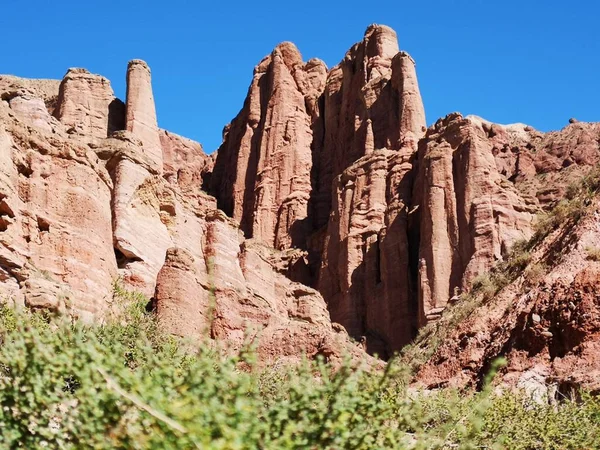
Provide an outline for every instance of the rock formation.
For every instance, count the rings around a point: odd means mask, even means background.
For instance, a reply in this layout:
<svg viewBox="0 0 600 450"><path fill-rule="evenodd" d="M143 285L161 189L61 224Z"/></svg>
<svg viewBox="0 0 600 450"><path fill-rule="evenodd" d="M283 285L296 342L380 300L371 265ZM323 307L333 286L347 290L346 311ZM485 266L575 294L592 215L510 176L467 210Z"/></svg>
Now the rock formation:
<svg viewBox="0 0 600 450"><path fill-rule="evenodd" d="M419 148L419 171L413 199L415 206L419 208L420 240L418 269L419 279L419 321L421 325L432 319L437 318L456 291L467 291L473 279L478 275L488 271L494 262L502 259L514 242L530 238L534 207L528 207L514 186L498 172L490 141L482 123L472 118L463 119L458 113L439 121L428 131Z"/></svg>
<svg viewBox="0 0 600 450"><path fill-rule="evenodd" d="M506 286L493 298L481 303L468 317L456 324L434 354L420 370L417 377L418 384L430 387L455 386L453 387L479 386L492 361L501 355L507 359L507 367L498 375L506 385L536 390L538 395L552 399L555 395L559 398L572 395L572 389L582 386L597 392L599 388L600 361L598 357L600 329L600 315L597 288L600 278L600 264L594 256L600 237L599 214L600 204L597 195L593 200L584 202L578 215L564 217L557 229L531 249L528 265L520 276Z"/></svg>
<svg viewBox="0 0 600 450"><path fill-rule="evenodd" d="M343 328L332 324L324 301L316 290L293 282L280 273L288 256L246 240L235 223L216 208L216 200L201 190L210 173L214 159L204 154L200 144L156 127L148 67L138 60L129 66L128 110L130 130L110 130L110 123L125 123L125 112L109 121L112 93L107 82L82 70L70 70L60 86L58 82L38 85L55 87L55 91L39 89L36 83L14 78L0 80L0 131L0 299L13 305L52 310L91 322L103 319L112 301L113 283L120 278L126 287L147 293L164 328L197 342L199 338L223 339L236 350L251 336L257 343L263 361L299 361L301 357L321 355L335 363L347 354L363 359L362 349L351 343ZM58 97L56 113L61 122L50 115L45 101Z"/></svg>
<svg viewBox="0 0 600 450"><path fill-rule="evenodd" d="M70 68L60 84L57 108L55 115L68 129L71 134L75 132L83 136L95 138L106 138L114 131L123 129L124 104L115 97L109 81L102 76L91 74L87 70L79 68Z"/></svg>
<svg viewBox="0 0 600 450"><path fill-rule="evenodd" d="M217 195L219 207L241 224L241 228L246 235L277 248L304 247L307 235L311 230L309 214L309 202L311 191L312 148L314 139L318 140L321 132L319 98L324 88L327 69L323 62L315 59L303 64L301 55L292 43L282 43L255 68L253 78L244 107L224 132L224 141L219 149L212 180L212 192Z"/></svg>
<svg viewBox="0 0 600 450"><path fill-rule="evenodd" d="M396 34L391 28L379 25L371 25L367 29L363 40L352 47L339 64L330 70L324 95L325 127L324 143L318 173L318 201L315 206L316 227L325 224L331 210L332 193L331 189L334 178L361 157L375 149L398 150L407 146L416 149L416 142L425 132L425 115L416 77L414 60L405 52L399 52Z"/></svg>
<svg viewBox="0 0 600 450"><path fill-rule="evenodd" d="M115 278L150 297L164 328L196 341L204 336L226 341L235 349L255 333L261 358L297 360L302 353L337 360L345 351L358 356L363 348L386 359L413 339L419 328L439 319L447 308L471 290L474 279L507 258L513 244L532 235L536 214L551 210L600 159L600 125L573 121L562 130L543 134L524 124L499 125L474 116L448 115L427 129L413 58L399 48L394 30L374 24L330 71L318 58L304 63L296 46L283 42L256 66L243 108L225 129L218 155L207 156L198 143L158 127L149 69L145 62L133 59L128 66L126 104L115 98L107 79L80 69L70 69L63 80L27 80L0 75L0 296L23 306L52 309L92 321L104 317ZM566 261L527 297L519 293L525 286L517 283L496 303L480 308L481 316L469 318L421 372L423 384L447 383L460 385L477 382L492 356L504 353L514 356L512 368L566 375L564 362L597 348L594 340L580 336L596 333L595 322L567 324L560 300L572 295L586 299L569 314L596 314L591 301L596 267L580 258ZM594 245L596 224L588 217L587 225L568 235L570 241ZM548 333L520 331L534 301L536 321ZM521 362L523 348L540 355L538 368ZM552 332L552 343L538 341ZM344 327L361 347L350 343ZM504 351L494 343L500 335ZM549 354L553 363L539 362ZM507 310L516 297L521 303ZM563 328L550 331L556 321Z"/></svg>
<svg viewBox="0 0 600 450"><path fill-rule="evenodd" d="M332 319L344 325L350 334L358 339L364 336L368 351L384 357L391 356L392 351L408 343L414 335L416 310L413 304L408 228L409 210L413 179L412 162L412 152L406 151L376 150L357 161L347 169L336 180L333 208L327 231L319 280L319 289L327 300Z"/></svg>
<svg viewBox="0 0 600 450"><path fill-rule="evenodd" d="M162 155L161 146L151 82L151 74L148 66L144 61L138 60L133 60L129 62L127 70L127 89L126 110L125 129L131 132L142 141L142 145L145 156L156 165L160 173L162 170Z"/></svg>

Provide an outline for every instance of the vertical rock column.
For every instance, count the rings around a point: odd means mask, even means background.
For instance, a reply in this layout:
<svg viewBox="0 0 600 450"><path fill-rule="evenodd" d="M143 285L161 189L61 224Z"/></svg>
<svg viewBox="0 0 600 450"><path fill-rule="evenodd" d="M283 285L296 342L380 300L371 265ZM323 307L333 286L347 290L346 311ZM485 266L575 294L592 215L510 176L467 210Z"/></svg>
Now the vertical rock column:
<svg viewBox="0 0 600 450"><path fill-rule="evenodd" d="M173 243L167 227L161 220L160 202L157 196L164 181L161 176L163 167L162 152L151 85L150 70L144 61L134 60L128 64L127 79L126 128L136 139L126 138L127 151L120 153L111 172L115 185L113 193L113 213L114 245L120 260L119 264L123 278L130 285L148 295L154 295L157 275L165 260L166 251Z"/></svg>
<svg viewBox="0 0 600 450"><path fill-rule="evenodd" d="M126 130L130 131L142 141L144 154L155 163L157 168L162 172L162 153L154 100L151 82L151 73L147 64L141 60L136 59L129 62L127 73L126 125Z"/></svg>
<svg viewBox="0 0 600 450"><path fill-rule="evenodd" d="M398 112L400 136L399 147L406 146L411 147L416 150L418 141L424 134L426 130L425 112L419 88L414 60L408 53L401 51L392 59L392 85L399 95Z"/></svg>

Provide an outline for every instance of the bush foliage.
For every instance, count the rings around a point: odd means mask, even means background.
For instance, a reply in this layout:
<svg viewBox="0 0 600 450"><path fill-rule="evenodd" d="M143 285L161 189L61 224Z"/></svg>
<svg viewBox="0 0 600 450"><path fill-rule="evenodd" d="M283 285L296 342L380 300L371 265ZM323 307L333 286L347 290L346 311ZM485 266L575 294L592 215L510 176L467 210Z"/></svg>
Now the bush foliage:
<svg viewBox="0 0 600 450"><path fill-rule="evenodd" d="M188 345L163 334L151 314L145 312L145 298L116 288L116 297L122 301L106 323L90 327L59 318L0 307L0 448L117 449L341 449L450 448L597 448L599 442L600 402L588 396L582 404L566 403L558 407L528 405L512 394L494 395L489 387L474 395L450 390L428 393L413 393L406 388L406 370L396 362L389 363L385 371L370 371L347 363L335 371L321 362L305 362L296 367L262 367L256 363L251 346L232 356L207 342L191 354Z"/></svg>

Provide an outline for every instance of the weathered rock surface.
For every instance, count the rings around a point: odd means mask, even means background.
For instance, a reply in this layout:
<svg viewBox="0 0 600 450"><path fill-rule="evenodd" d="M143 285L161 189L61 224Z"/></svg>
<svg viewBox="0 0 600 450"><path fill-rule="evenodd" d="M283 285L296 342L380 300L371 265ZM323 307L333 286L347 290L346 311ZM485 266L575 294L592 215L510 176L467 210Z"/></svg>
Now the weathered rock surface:
<svg viewBox="0 0 600 450"><path fill-rule="evenodd" d="M225 343L233 349L240 349L249 339L257 342L259 355L264 363L297 361L303 353L311 358L320 354L332 362L340 362L345 353L358 357L363 351L350 342L344 328L332 326L326 305L319 293L313 289L292 281L275 271L270 261L264 256L264 247L252 241L246 241L232 221L220 212L214 212L205 217L205 227L202 233L203 255L194 256L180 248L169 249L165 264L159 273L155 300L160 321L166 329L179 336L200 338L209 336ZM275 258L278 251L270 250Z"/></svg>
<svg viewBox="0 0 600 450"><path fill-rule="evenodd" d="M404 151L376 150L360 159L343 172L336 182L336 194L326 236L319 280L319 289L327 300L332 319L344 325L352 336L358 340L364 337L368 351L386 358L411 340L416 330L416 312L414 290L410 266L408 218L413 180L412 161L414 154L408 149Z"/></svg>
<svg viewBox="0 0 600 450"><path fill-rule="evenodd" d="M129 62L127 72L127 89L126 110L125 129L130 131L142 141L144 155L151 160L160 173L162 170L162 155L161 144L153 95L151 81L151 74L148 66L143 60L133 60Z"/></svg>
<svg viewBox="0 0 600 450"><path fill-rule="evenodd" d="M249 333L257 333L259 352L265 360L296 360L303 353L337 359L345 352L360 354L363 347L386 358L411 340L420 326L437 319L457 293L470 290L473 279L504 259L513 243L531 235L534 214L552 208L600 158L600 125L573 121L560 132L542 133L522 124L498 125L474 116L449 115L427 130L413 59L399 48L394 30L374 24L330 71L321 60L304 61L293 43L281 43L255 69L244 107L224 132L224 139L217 155L205 156L200 144L158 128L149 67L138 59L128 65L126 106L116 99L107 79L80 69L71 69L62 82L0 76L0 295L18 304L69 312L90 321L103 317L115 277L152 298L162 324L176 334L197 339L206 335L239 348ZM523 300L514 311L532 300L521 295L517 284L501 306L485 306L481 316L458 326L481 332L465 361L453 340L440 350L439 358L421 372L425 384L474 382L498 349L494 347L497 331L511 356L515 373L528 372L524 385L547 376L563 377L570 359L594 350L595 325L563 325L576 330L539 351L536 335L515 334L513 325L522 326L522 315L505 312L516 296ZM539 287L533 293L540 303L535 315L546 328L540 336L548 338L563 298L573 295L587 298L581 314L596 314L591 302L596 268L575 259L568 264L570 276L545 280L558 297ZM595 245L595 232L573 233L572 241ZM541 355L535 366L528 365L522 349ZM595 361L590 355L586 367L595 375ZM343 326L361 346L350 344ZM570 341L578 344L555 350Z"/></svg>
<svg viewBox="0 0 600 450"><path fill-rule="evenodd" d="M49 114L53 115L55 109L57 104L59 92L60 80L44 79L32 79L22 78L10 75L0 75L0 85L1 99L9 101L11 97L26 95L43 101Z"/></svg>
<svg viewBox="0 0 600 450"><path fill-rule="evenodd" d="M297 362L304 356L322 355L335 362L347 354L362 359L364 350L351 342L343 327L332 325L324 300L317 291L290 280L280 272L291 271L298 258L246 240L235 222L216 209L216 200L201 190L215 160L204 154L199 143L157 128L148 67L138 60L128 67L128 130L110 130L110 105L114 102L108 81L82 70L70 71L61 85L59 108L55 111L61 121L51 116L36 84L13 79L0 94L0 269L0 299L19 306L57 311L92 322L103 319L112 300L113 283L119 276L127 287L145 292L155 305L160 322L175 334L196 340L207 337L226 341L231 348L238 349L249 335L258 342L259 353L265 362L284 361Z"/></svg>
<svg viewBox="0 0 600 450"><path fill-rule="evenodd" d="M307 248L307 236L326 224L331 211L332 181L350 164L377 148L397 149L414 146L425 130L425 117L416 77L414 61L407 53L399 51L395 32L388 27L373 25L367 29L364 39L349 50L343 61L328 72L324 64L316 59L304 64L297 49L290 43L282 43L258 65L243 109L226 129L224 141L218 153L212 187L222 209L238 221L246 235L278 248L300 247Z"/></svg>
<svg viewBox="0 0 600 450"><path fill-rule="evenodd" d="M123 103L115 97L109 81L100 75L95 75L83 68L70 68L60 84L57 107L55 115L67 128L72 133L77 133L88 138L105 138L115 131L124 128L123 120L125 111Z"/></svg>
<svg viewBox="0 0 600 450"><path fill-rule="evenodd" d="M208 188L212 171L214 166L214 161L212 157L205 154L202 147L199 143L165 130L160 129L159 133L163 158L163 177L170 182L178 185L182 190L189 191L197 191L203 188Z"/></svg>
<svg viewBox="0 0 600 450"><path fill-rule="evenodd" d="M532 233L531 227L535 208L527 206L515 187L498 172L492 149L493 145L480 121L453 114L439 121L429 130L420 144L418 165L419 169L413 200L420 222L420 241L418 266L419 282L419 321L421 325L438 316L456 291L466 291L476 276L488 271L495 262L502 259L514 242L529 238Z"/></svg>
<svg viewBox="0 0 600 450"><path fill-rule="evenodd" d="M314 137L320 134L320 113L318 99L324 88L327 68L320 60L314 60L304 63L300 54L292 43L282 43L255 68L253 79L244 107L224 132L224 141L219 149L212 180L212 192L218 197L219 207L241 224L241 228L246 235L277 248L287 248L291 246L305 246L306 235L311 231L309 212L309 202L311 191L312 147Z"/></svg>
<svg viewBox="0 0 600 450"><path fill-rule="evenodd" d="M70 309L74 315L90 322L100 316L112 294L112 283L117 269L112 248L111 214L110 205L112 182L93 151L89 148L40 129L24 126L20 120L10 117L10 109L0 104L0 153L1 157L0 184L0 296L17 304L63 311Z"/></svg>
<svg viewBox="0 0 600 450"><path fill-rule="evenodd" d="M330 70L324 95L324 123L325 131L323 149L318 172L318 199L315 212L317 226L322 226L329 216L332 198L332 181L346 168L360 158L376 149L398 150L404 147L416 148L416 142L425 132L425 115L416 77L414 60L405 52L399 52L396 33L390 28L382 25L371 25L367 29L363 40L352 47L339 64Z"/></svg>

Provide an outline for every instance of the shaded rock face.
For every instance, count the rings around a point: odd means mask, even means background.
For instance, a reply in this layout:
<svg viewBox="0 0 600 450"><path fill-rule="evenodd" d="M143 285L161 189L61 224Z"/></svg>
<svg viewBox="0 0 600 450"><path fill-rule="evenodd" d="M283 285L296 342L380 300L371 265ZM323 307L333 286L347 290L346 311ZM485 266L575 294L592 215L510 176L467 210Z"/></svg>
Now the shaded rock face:
<svg viewBox="0 0 600 450"><path fill-rule="evenodd" d="M93 138L106 138L114 131L123 129L124 107L123 103L115 97L109 81L102 76L89 73L86 69L74 68L68 70L60 85L57 108L54 115L68 128L69 132Z"/></svg>
<svg viewBox="0 0 600 450"><path fill-rule="evenodd" d="M243 109L226 129L224 141L218 152L212 187L222 209L240 223L245 234L277 248L307 247L307 237L314 231L326 225L331 209L333 179L354 161L378 148L397 149L414 146L425 130L425 117L416 77L414 62L406 52L399 52L395 32L388 27L375 25L368 28L363 41L351 48L342 62L328 72L324 64L316 59L304 64L296 48L290 43L283 43L258 65Z"/></svg>
<svg viewBox="0 0 600 450"><path fill-rule="evenodd" d="M399 52L396 34L389 26L372 25L367 29L363 41L353 46L339 64L330 70L324 95L324 123L325 131L323 149L318 172L318 200L315 213L317 228L326 222L331 208L333 179L355 161L376 149L398 150L404 147L415 148L417 140L425 133L425 114L417 82L414 60L405 52Z"/></svg>
<svg viewBox="0 0 600 450"><path fill-rule="evenodd" d="M321 134L319 98L325 86L326 66L320 61L315 59L303 64L301 55L292 43L282 43L255 68L253 80L243 109L224 132L224 141L219 149L212 180L212 192L217 196L219 207L240 223L245 235L277 248L287 248L291 246L305 246L304 240L311 229L309 214L309 202L311 191L312 150L313 142Z"/></svg>
<svg viewBox="0 0 600 450"><path fill-rule="evenodd" d="M336 181L333 211L328 226L319 279L319 289L327 300L332 319L344 325L352 336L366 342L367 350L386 358L395 350L410 341L415 331L416 308L413 302L415 298L411 293L414 289L410 266L409 233L409 210L413 179L412 152L406 151L376 150L351 165Z"/></svg>
<svg viewBox="0 0 600 450"><path fill-rule="evenodd" d="M0 300L18 306L53 310L90 322L102 320L113 298L113 282L119 278L129 287L151 296L161 324L174 334L191 338L196 345L199 339L225 340L230 348L238 350L248 335L253 337L265 363L280 360L298 363L303 356L322 355L334 363L347 354L359 359L367 355L351 341L342 327L332 325L324 300L316 290L291 281L280 272L291 271L298 258L246 240L236 224L216 208L216 200L201 190L210 174L214 159L204 154L200 144L157 127L149 71L144 62L133 61L128 69L127 129L111 130L110 105L114 102L108 81L82 70L70 70L58 89L59 82L30 82L15 78L0 78L0 114ZM61 121L50 115L45 99L61 97L55 112Z"/></svg>

